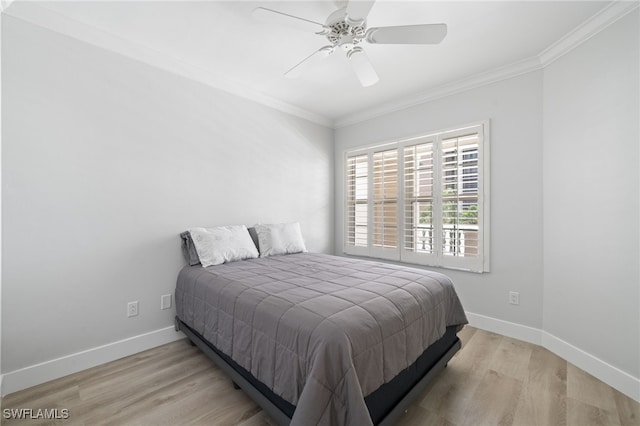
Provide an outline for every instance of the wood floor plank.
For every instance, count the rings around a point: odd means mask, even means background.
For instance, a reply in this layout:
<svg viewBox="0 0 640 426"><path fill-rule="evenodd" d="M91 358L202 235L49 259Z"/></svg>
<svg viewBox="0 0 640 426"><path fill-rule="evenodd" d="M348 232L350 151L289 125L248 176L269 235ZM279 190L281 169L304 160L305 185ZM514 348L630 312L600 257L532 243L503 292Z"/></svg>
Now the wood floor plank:
<svg viewBox="0 0 640 426"><path fill-rule="evenodd" d="M479 385L482 379L482 376L471 371L462 363L455 359L451 359L447 368L434 381L426 395L417 403L422 407L438 414L453 424L461 424L464 422L466 409L472 400Z"/></svg>
<svg viewBox="0 0 640 426"><path fill-rule="evenodd" d="M461 341L464 348L469 341L476 332L479 329L472 327L468 326L464 326L462 330L457 333L457 334Z"/></svg>
<svg viewBox="0 0 640 426"><path fill-rule="evenodd" d="M529 361L527 381L527 387L534 391L547 392L557 395L566 395L567 389L567 362L546 349L539 346L535 346L532 351Z"/></svg>
<svg viewBox="0 0 640 426"><path fill-rule="evenodd" d="M489 366L490 369L506 376L521 380L526 379L529 373L529 364L534 345L513 339L502 339L500 345L495 353Z"/></svg>
<svg viewBox="0 0 640 426"><path fill-rule="evenodd" d="M199 352L197 349L189 345L185 345L186 339L177 341L148 350L76 373L57 380L71 380L85 383L84 389L88 389L87 383L103 383L113 377L117 379L127 377L131 374L145 370L149 370L149 366L155 362L166 363L170 363L176 360Z"/></svg>
<svg viewBox="0 0 640 426"><path fill-rule="evenodd" d="M233 389L230 382L223 380L217 380L215 385L208 387L203 391L194 392L184 388L174 395L174 399L157 404L155 409L146 412L143 416L139 416L139 424L164 425L189 424L200 425L217 424L222 425L236 425L250 418L259 412L260 408L247 396L242 391ZM200 389L206 385L198 381L187 384L194 389ZM219 369L218 374L222 375Z"/></svg>
<svg viewBox="0 0 640 426"><path fill-rule="evenodd" d="M434 426L455 426L455 424L441 416L419 405L414 405L409 408L405 414L400 418L396 426L421 426L425 425Z"/></svg>
<svg viewBox="0 0 640 426"><path fill-rule="evenodd" d="M519 398L513 421L513 425L542 426L562 426L567 425L566 404L567 404L565 394L558 394L546 391L541 391L533 387L529 387L527 382L525 381L522 392Z"/></svg>
<svg viewBox="0 0 640 426"><path fill-rule="evenodd" d="M636 426L640 425L640 404L639 404L620 392L614 389L612 389L617 410L620 420L620 424L623 426Z"/></svg>
<svg viewBox="0 0 640 426"><path fill-rule="evenodd" d="M214 409L210 409L207 413L200 417L195 424L201 424L205 425L214 424L218 424L221 426L233 426L241 423L255 415L260 409L245 393L240 390L233 390L236 392L229 392L220 398L217 405Z"/></svg>
<svg viewBox="0 0 640 426"><path fill-rule="evenodd" d="M134 360L134 365L130 368L98 375L92 375L87 378L84 386L80 387L80 398L89 401L96 398L106 399L113 389L124 389L130 393L136 393L139 388L145 388L153 383L151 382L160 380L157 373L162 372L162 374L172 373L179 376L183 370L187 371L201 364L205 357L195 348L183 343L182 348L176 347L176 352L168 352L165 356L147 361L140 365L138 359ZM118 397L120 391L113 396ZM132 381L131 377L137 379Z"/></svg>
<svg viewBox="0 0 640 426"><path fill-rule="evenodd" d="M570 363L567 363L567 397L611 412L616 412L617 410L612 388L589 374Z"/></svg>
<svg viewBox="0 0 640 426"><path fill-rule="evenodd" d="M272 419L263 411L258 411L256 414L245 420L239 423L237 426L278 426L276 422Z"/></svg>
<svg viewBox="0 0 640 426"><path fill-rule="evenodd" d="M543 348L467 326L459 333L464 346L399 420L397 426L450 426L477 425L552 426L559 425L578 426L601 425L640 426L640 404L617 391ZM241 391L234 389L229 378L196 348L181 340L9 395L1 400L3 409L67 408L71 417L66 420L0 419L2 425L38 426L42 425L87 426L101 425L242 426L276 426L272 419Z"/></svg>
<svg viewBox="0 0 640 426"><path fill-rule="evenodd" d="M120 424L127 419L141 416L146 413L156 411L160 406L173 404L188 396L193 389L204 391L217 386L220 393L226 393L229 385L222 375L215 373L214 367L208 364L208 360L200 359L191 371L181 370L181 375L167 374L160 372L156 384L144 379L125 390L117 387L111 388L109 392L105 392L102 397L84 400L80 408L89 423L104 422L104 418L109 418L112 424ZM134 384L137 377L133 377Z"/></svg>
<svg viewBox="0 0 640 426"><path fill-rule="evenodd" d="M527 368L527 374L524 380L523 390L519 400L514 419L514 424L524 424L533 426L562 425L567 425L566 408L566 362L554 354L545 349L533 344Z"/></svg>
<svg viewBox="0 0 640 426"><path fill-rule="evenodd" d="M619 417L617 413L608 411L596 406L591 405L575 399L567 397L567 421L569 425L584 426L620 426Z"/></svg>
<svg viewBox="0 0 640 426"><path fill-rule="evenodd" d="M464 419L463 426L489 425L512 425L514 420L516 407L521 394L523 381L509 377L492 370L488 370L483 377L473 396L464 414Z"/></svg>
<svg viewBox="0 0 640 426"><path fill-rule="evenodd" d="M48 386L49 392L44 392L40 390L32 394L24 393L15 393L4 398L2 404L3 408L27 408L34 407L50 409L53 408L66 408L70 405L77 405L79 401L79 395L78 386L72 384L69 386Z"/></svg>
<svg viewBox="0 0 640 426"><path fill-rule="evenodd" d="M470 338L464 350L456 353L455 360L465 366L468 371L483 371L487 370L504 336L486 331L477 329L475 333Z"/></svg>

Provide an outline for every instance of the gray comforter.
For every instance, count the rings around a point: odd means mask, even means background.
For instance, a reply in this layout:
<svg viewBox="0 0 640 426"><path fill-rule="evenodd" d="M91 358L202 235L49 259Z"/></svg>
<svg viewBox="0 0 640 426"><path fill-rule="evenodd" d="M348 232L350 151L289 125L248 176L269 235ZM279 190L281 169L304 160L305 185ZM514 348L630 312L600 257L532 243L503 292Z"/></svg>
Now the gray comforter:
<svg viewBox="0 0 640 426"><path fill-rule="evenodd" d="M419 269L320 254L302 253L290 255L248 260L205 268L198 266L186 266L179 274L176 291L176 309L179 318L264 383L275 393L296 406L291 425L371 425L371 420L363 398L414 362L425 349L443 335L446 327L466 324L467 320L450 279L444 275Z"/></svg>

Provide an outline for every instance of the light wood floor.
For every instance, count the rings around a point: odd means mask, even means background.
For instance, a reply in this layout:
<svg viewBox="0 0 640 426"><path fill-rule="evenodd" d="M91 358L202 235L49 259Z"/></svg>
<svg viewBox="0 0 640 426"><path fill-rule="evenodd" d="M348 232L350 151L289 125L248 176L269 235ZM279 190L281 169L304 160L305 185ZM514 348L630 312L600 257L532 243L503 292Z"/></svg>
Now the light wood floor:
<svg viewBox="0 0 640 426"><path fill-rule="evenodd" d="M464 347L403 416L397 426L456 425L577 425L640 425L640 405L602 382L540 347L467 326L460 334ZM234 390L229 379L198 350L185 340L181 340L25 390L8 395L1 401L3 409L20 408L43 409L69 409L69 419L64 421L8 420L2 415L2 424L129 425L207 425L270 426L273 422L241 390Z"/></svg>

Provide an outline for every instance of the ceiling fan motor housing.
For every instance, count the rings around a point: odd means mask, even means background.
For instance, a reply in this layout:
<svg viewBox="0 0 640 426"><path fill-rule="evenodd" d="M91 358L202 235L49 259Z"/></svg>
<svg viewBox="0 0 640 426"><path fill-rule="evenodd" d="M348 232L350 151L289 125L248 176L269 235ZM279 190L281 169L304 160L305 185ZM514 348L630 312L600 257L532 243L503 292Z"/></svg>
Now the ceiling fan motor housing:
<svg viewBox="0 0 640 426"><path fill-rule="evenodd" d="M340 46L347 52L351 50L357 45L362 42L366 35L366 22L363 21L357 25L352 25L347 22L346 8L338 10L329 16L326 25L329 29L329 31L326 36L330 43L334 46Z"/></svg>

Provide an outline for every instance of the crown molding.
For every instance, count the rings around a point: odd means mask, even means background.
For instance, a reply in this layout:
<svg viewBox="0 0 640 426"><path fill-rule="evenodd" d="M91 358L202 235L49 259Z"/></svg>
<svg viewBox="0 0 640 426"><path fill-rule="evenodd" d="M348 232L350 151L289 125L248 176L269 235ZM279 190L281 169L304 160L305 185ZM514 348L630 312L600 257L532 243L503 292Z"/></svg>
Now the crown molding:
<svg viewBox="0 0 640 426"><path fill-rule="evenodd" d="M638 0L632 1L615 1L606 6L590 18L578 26L573 30L538 54L538 56L544 68L557 59L566 54L601 31L614 23L618 20L635 10L640 6Z"/></svg>
<svg viewBox="0 0 640 426"><path fill-rule="evenodd" d="M441 98L534 71L542 69L569 52L615 22L638 8L640 4L638 0L630 1L614 1L606 6L590 18L536 56L505 66L450 83L432 88L413 96L399 99L394 102L361 111L336 120L334 126L336 128L344 127L392 113Z"/></svg>
<svg viewBox="0 0 640 426"><path fill-rule="evenodd" d="M542 65L537 56L505 66L501 67L429 89L411 97L406 97L384 105L372 108L356 113L335 121L335 128L344 127L399 111L421 104L432 101L500 81L541 69Z"/></svg>
<svg viewBox="0 0 640 426"><path fill-rule="evenodd" d="M135 60L193 80L223 91L258 103L291 115L299 117L326 127L333 128L333 120L323 116L250 89L246 85L176 58L157 51L147 46L128 40L86 24L67 17L48 8L44 5L28 1L21 1L15 3L9 10L5 9L3 13L26 22L122 55Z"/></svg>

